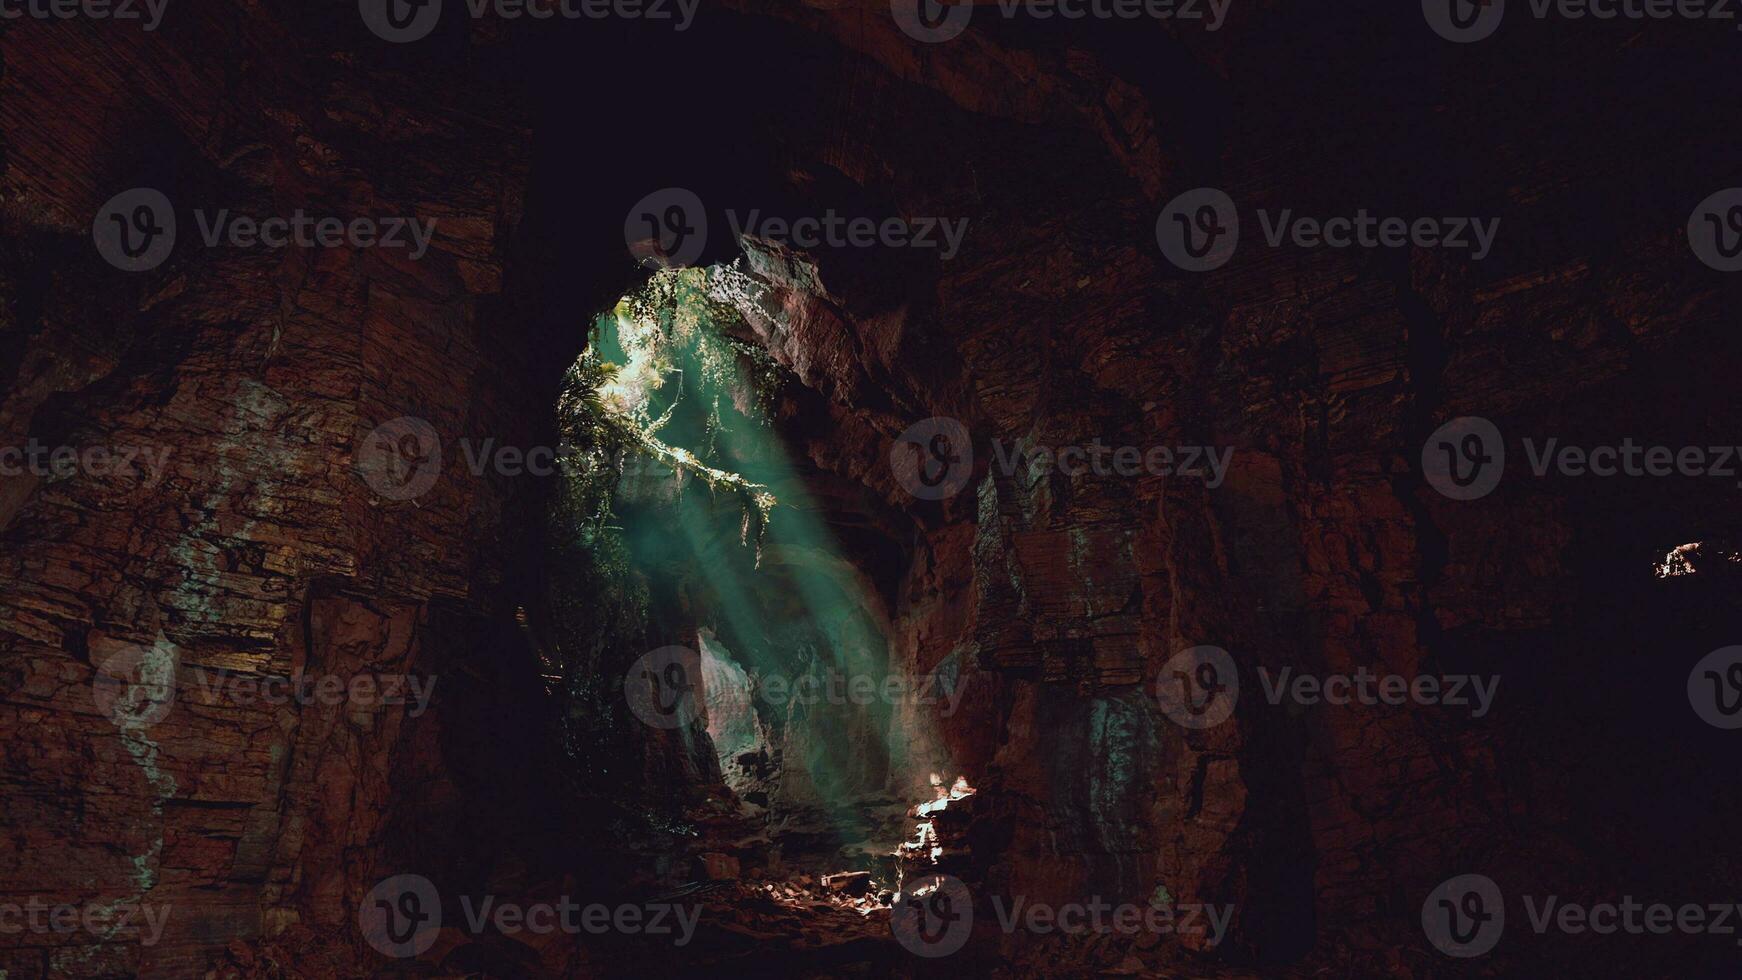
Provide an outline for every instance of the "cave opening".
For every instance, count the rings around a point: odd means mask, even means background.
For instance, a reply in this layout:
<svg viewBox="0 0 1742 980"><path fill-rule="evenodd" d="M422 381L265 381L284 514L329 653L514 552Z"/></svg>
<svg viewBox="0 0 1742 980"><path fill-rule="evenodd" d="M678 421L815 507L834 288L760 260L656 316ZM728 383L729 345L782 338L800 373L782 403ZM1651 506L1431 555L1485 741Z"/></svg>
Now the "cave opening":
<svg viewBox="0 0 1742 980"><path fill-rule="evenodd" d="M1624 896L1675 912L1734 891L1735 735L1742 727L1742 544L1734 478L1742 304L1740 132L1698 114L1733 77L1735 52L1696 18L1604 25L1515 13L1478 45L1443 33L1445 4L1234 5L1221 31L1176 5L975 3L725 2L658 18L690 0L168 4L160 29L59 0L6 5L0 38L0 578L0 978L34 976L1151 976L1732 975L1735 948L1716 931L1561 929ZM648 274L643 235L682 231L691 271ZM1324 230L1354 214L1409 234L1342 248ZM1457 493L1427 461L1451 448L1483 492ZM1603 477L1596 461L1634 446L1667 463ZM1538 896L1559 896L1555 929L1533 929Z"/></svg>
<svg viewBox="0 0 1742 980"><path fill-rule="evenodd" d="M584 786L646 816L644 848L664 887L737 879L798 910L825 903L866 916L896 900L904 869L936 860L925 807L974 792L962 774L918 772L910 744L931 706L948 695L952 678L909 678L894 661L890 592L875 536L821 485L802 450L806 392L757 341L751 321L772 316L756 279L735 263L658 272L591 322L586 347L567 371L556 408L564 464L545 517L546 587L527 610L527 624L558 712L565 753Z"/></svg>

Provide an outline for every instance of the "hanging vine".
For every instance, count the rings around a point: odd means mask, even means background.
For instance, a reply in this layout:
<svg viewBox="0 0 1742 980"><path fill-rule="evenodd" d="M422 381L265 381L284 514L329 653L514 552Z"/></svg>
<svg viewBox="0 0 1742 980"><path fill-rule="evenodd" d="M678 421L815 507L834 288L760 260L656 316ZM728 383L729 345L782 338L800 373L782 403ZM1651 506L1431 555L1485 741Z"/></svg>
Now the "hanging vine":
<svg viewBox="0 0 1742 980"><path fill-rule="evenodd" d="M594 323L587 349L565 374L557 405L561 439L561 482L549 509L550 573L546 667L566 696L568 749L595 776L606 775L614 760L627 758L617 720L621 698L615 686L624 650L639 650L649 628L648 584L635 567L623 529L614 523L629 464L653 462L676 478L688 478L740 502L740 542L753 549L758 563L776 499L767 487L733 471L723 457L719 440L729 424L766 426L780 371L764 351L727 336L727 329L742 323L729 297L750 281L739 272L715 269L659 273ZM731 402L735 394L748 413L723 413L722 397Z"/></svg>

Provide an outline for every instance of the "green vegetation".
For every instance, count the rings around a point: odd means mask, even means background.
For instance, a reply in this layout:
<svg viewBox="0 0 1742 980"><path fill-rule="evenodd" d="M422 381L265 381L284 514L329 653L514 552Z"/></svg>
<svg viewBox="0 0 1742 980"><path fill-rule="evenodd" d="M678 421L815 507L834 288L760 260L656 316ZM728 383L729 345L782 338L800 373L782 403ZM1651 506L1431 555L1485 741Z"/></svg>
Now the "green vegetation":
<svg viewBox="0 0 1742 980"><path fill-rule="evenodd" d="M879 678L887 672L887 645L872 609L817 501L810 499L804 476L771 424L781 371L763 349L734 339L750 335L738 311L757 301L756 284L732 266L658 274L594 323L588 349L569 372L558 404L565 468L549 510L545 606L530 625L542 640L546 672L563 705L565 746L584 782L609 794L671 786L670 780L647 779L643 767L675 765L662 746L649 757L648 731L631 718L621 691L624 673L636 658L659 646L696 644L695 627L710 628L716 653L728 656L745 671L756 722L782 743L786 732L799 729L798 750L782 757L783 772L798 772L827 800L882 784L890 764L881 743L893 712L890 704L824 703L787 692L856 676ZM721 761L697 740L689 746L698 765Z"/></svg>
<svg viewBox="0 0 1742 980"><path fill-rule="evenodd" d="M590 777L604 777L612 764L625 759L620 678L629 661L649 648L649 577L637 567L633 543L617 523L620 499L629 487L664 481L679 495L689 477L712 494L737 498L742 512L740 540L758 556L776 500L767 488L727 468L718 443L728 424L721 403L735 392L749 393L755 424L765 425L779 370L762 350L727 338L725 329L740 322L735 308L718 298L739 273L718 269L662 272L593 323L588 348L566 374L558 402L562 471L547 514L548 595L538 627L545 671L566 703L566 748Z"/></svg>

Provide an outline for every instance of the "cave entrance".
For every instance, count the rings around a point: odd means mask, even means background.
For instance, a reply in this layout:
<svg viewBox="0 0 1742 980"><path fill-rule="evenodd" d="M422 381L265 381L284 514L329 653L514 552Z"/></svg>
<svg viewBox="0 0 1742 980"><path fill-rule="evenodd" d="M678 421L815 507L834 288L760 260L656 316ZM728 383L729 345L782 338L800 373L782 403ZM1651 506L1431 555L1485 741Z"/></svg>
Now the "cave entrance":
<svg viewBox="0 0 1742 980"><path fill-rule="evenodd" d="M569 371L557 408L564 445L564 477L550 507L549 586L539 628L546 671L564 706L570 754L611 792L685 814L685 859L671 863L670 876L753 879L782 894L870 909L890 901L896 881L895 849L915 832L908 801L891 795L893 734L902 730L900 693L891 682L888 601L870 581L861 556L844 546L812 485L814 469L781 433L798 421L787 393L796 383L757 343L744 318L764 314L755 280L733 265L660 272L593 322L586 349ZM666 711L651 722L624 704L639 696ZM670 714L687 694L691 715Z"/></svg>

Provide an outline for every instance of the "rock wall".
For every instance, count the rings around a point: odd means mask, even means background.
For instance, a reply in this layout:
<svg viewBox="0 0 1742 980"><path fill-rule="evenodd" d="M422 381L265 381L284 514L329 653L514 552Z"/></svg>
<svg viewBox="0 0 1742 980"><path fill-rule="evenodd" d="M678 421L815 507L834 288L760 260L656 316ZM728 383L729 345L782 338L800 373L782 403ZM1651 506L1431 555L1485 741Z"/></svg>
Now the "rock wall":
<svg viewBox="0 0 1742 980"><path fill-rule="evenodd" d="M747 240L745 261L766 284L752 333L800 382L783 425L865 573L892 598L891 661L964 684L959 711L903 713L891 734L891 772L919 800L929 771L969 774L1005 834L989 886L1052 901L1097 894L1236 903L1234 934L1215 954L1241 963L1337 950L1373 970L1429 957L1415 920L1422 893L1473 865L1598 893L1605 874L1720 882L1730 866L1705 848L1725 809L1679 818L1647 804L1698 797L1714 764L1709 734L1685 723L1678 670L1718 642L1735 599L1700 580L1658 582L1649 565L1679 543L1737 535L1729 491L1712 481L1583 482L1513 476L1482 502L1448 501L1421 481L1421 444L1446 419L1480 414L1511 434L1718 444L1736 417L1736 284L1695 261L1682 234L1692 205L1735 180L1736 133L1660 107L1721 104L1733 88L1716 39L1684 24L1652 32L1531 23L1484 47L1444 46L1407 10L1322 13L1262 1L1238 8L1220 33L997 24L948 45L915 45L877 7L735 3L680 38L613 24L586 34L451 19L419 46L385 46L344 9L189 4L149 35L94 22L17 23L2 36L2 444L133 446L167 453L161 472L0 481L0 780L6 799L0 893L174 903L169 939L154 948L53 938L0 946L0 969L191 974L229 940L312 929L336 960L364 951L351 919L371 881L412 861L469 882L524 882L558 843L537 808L535 665L511 627L538 481L467 470L459 442L548 443L557 374L583 343L580 325L636 277L617 234L631 202L664 185L694 188L713 212L708 261L736 255L724 207L969 218L960 255L839 249L806 256ZM1229 724L1194 732L1167 719L1154 686L1175 653L1204 643L1229 650L1251 692L1259 669L1499 672L1502 699L1481 721L1385 707L1289 712L1247 695ZM1234 263L1199 276L1169 266L1153 234L1161 205L1197 185L1218 185L1248 209L1500 217L1493 255L1265 247L1255 220ZM436 218L429 254L416 261L388 249L203 249L184 218L182 247L159 269L127 276L97 258L88 233L100 205L132 186L153 186L187 209ZM189 692L220 668L253 677L362 669L441 677L429 714L196 704ZM992 440L1032 447L1089 443L1233 450L1222 482L994 473ZM112 724L93 697L94 667L116 643L152 645L160 634L179 650L182 698L145 734ZM367 432L401 415L427 419L447 446L441 478L416 500L386 500L355 472ZM916 501L887 465L892 440L915 420L958 418L977 450L969 488L945 501Z"/></svg>
<svg viewBox="0 0 1742 980"><path fill-rule="evenodd" d="M1453 416L1487 416L1515 440L1721 444L1738 405L1724 380L1739 346L1722 324L1738 287L1699 262L1682 233L1691 207L1728 180L1729 136L1686 132L1650 107L1706 91L1721 38L1679 24L1650 36L1536 24L1474 51L1444 47L1405 10L1334 18L1258 4L1236 12L1223 37L1155 38L1147 62L1126 39L1024 35L1014 27L917 49L869 19L835 35L900 78L863 81L865 106L905 103L913 82L949 100L927 112L856 118L848 163L904 214L972 215L967 245L954 261L870 273L853 257L825 256L812 267L755 247L750 261L776 288L757 338L832 404L834 425L805 445L819 466L874 486L915 521L911 566L898 583L897 636L908 670L961 669L965 709L949 719L914 713L893 740L919 747L908 778L947 764L1004 807L1010 837L992 888L1061 902L1093 894L1139 899L1160 883L1179 899L1235 903L1235 933L1219 954L1246 963L1332 950L1369 970L1435 962L1418 931L1421 895L1466 867L1497 867L1512 886L1600 894L1616 880L1723 889L1679 844L1669 872L1631 834L1588 833L1581 814L1599 812L1666 828L1678 820L1643 803L1660 773L1698 795L1718 747L1679 701L1686 665L1726 639L1678 612L1692 600L1734 609L1722 586L1655 581L1650 568L1668 546L1732 533L1722 480L1608 482L1534 478L1514 464L1499 492L1477 503L1448 500L1421 481L1426 436ZM1493 255L1265 247L1254 208L1321 214L1495 215L1502 230ZM1261 698L1258 671L1497 674L1504 689L1489 717L1382 705L1290 711ZM998 473L992 445L1083 446L1206 447L1232 453L1224 481ZM1196 184L1218 185L1241 203L1246 238L1234 263L1204 276L1179 273L1154 247L1157 205ZM1246 688L1230 725L1185 731L1158 711L1153 687L1174 654L1203 643L1230 650ZM961 420L973 436L974 479L942 504L915 500L886 464L898 433L931 415ZM1680 732L1695 758L1608 729ZM1624 139L1588 118L1588 92L1634 130ZM1651 964L1612 942L1595 956ZM1538 126L1561 119L1541 160ZM1547 57L1560 84L1535 84ZM1643 659L1674 665L1642 677Z"/></svg>
<svg viewBox="0 0 1742 980"><path fill-rule="evenodd" d="M355 904L386 862L380 848L396 803L441 826L442 790L410 777L424 765L457 796L455 766L430 736L436 719L384 705L275 704L222 686L292 676L415 675L459 686L462 675L438 673L427 632L502 612L501 582L516 547L516 490L490 473L474 477L455 448L435 489L413 502L382 499L354 469L364 438L376 425L407 414L427 419L450 441L488 437L525 444L550 408L522 378L545 375L528 349L499 347L504 251L520 216L530 154L525 127L473 81L437 88L346 52L359 32L314 14L190 4L149 35L117 23L9 21L0 107L5 140L5 358L0 442L137 449L160 470L3 478L0 621L5 850L0 891L77 902L150 901L173 908L162 942L148 949L124 939L93 949L89 935L7 935L0 964L15 975L200 974L212 949L301 924L353 945ZM192 211L438 219L429 253L416 262L388 250L202 247ZM181 248L158 270L130 275L107 266L91 246L90 227L108 198L135 186L156 187L179 206ZM178 700L162 721L135 732L113 725L94 696L93 670L112 651L164 636L179 651ZM492 680L495 664L465 668Z"/></svg>

